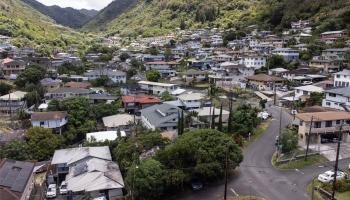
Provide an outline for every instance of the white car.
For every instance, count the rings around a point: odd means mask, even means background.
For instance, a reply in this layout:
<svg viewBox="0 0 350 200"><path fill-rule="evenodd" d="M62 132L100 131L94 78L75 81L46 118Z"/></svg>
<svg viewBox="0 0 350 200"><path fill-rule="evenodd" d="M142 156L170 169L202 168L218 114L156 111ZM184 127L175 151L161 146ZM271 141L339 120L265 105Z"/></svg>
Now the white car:
<svg viewBox="0 0 350 200"><path fill-rule="evenodd" d="M264 111L263 112L259 112L257 115L257 117L262 119L265 120L269 118L271 116L268 112Z"/></svg>
<svg viewBox="0 0 350 200"><path fill-rule="evenodd" d="M64 180L61 184L61 186L59 188L59 193L62 194L67 194L68 193L67 184Z"/></svg>
<svg viewBox="0 0 350 200"><path fill-rule="evenodd" d="M56 185L54 184L50 184L48 187L46 194L46 197L49 198L55 198L56 196Z"/></svg>
<svg viewBox="0 0 350 200"><path fill-rule="evenodd" d="M323 183L328 183L333 181L334 179L334 174L335 174L334 172L330 170L331 171L327 171L323 173L318 176L318 180ZM347 174L341 171L337 171L337 175L336 179L338 180L343 179L347 176Z"/></svg>

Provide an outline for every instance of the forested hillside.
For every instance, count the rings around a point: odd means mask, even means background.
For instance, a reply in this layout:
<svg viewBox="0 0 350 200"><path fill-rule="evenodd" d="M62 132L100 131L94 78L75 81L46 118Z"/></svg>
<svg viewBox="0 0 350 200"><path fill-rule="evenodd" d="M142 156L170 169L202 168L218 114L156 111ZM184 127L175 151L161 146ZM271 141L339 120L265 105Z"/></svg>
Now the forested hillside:
<svg viewBox="0 0 350 200"><path fill-rule="evenodd" d="M340 29L347 28L350 17L350 1L346 0L292 0L294 1L286 0L140 0L135 6L131 6L120 15L113 19L112 15L106 15L107 12L102 12L107 16L106 20L103 18L99 18L98 22L92 23L85 27L86 30L101 31L108 33L120 33L123 35L139 35L148 36L166 34L178 27L186 28L219 27L228 29L233 28L238 29L255 24L268 29L279 29L288 28L291 21L302 19L311 19L319 31ZM107 7L108 13L120 13L120 10L113 9L112 7ZM103 24L103 26L98 26L98 24ZM135 1L131 0L132 5Z"/></svg>
<svg viewBox="0 0 350 200"><path fill-rule="evenodd" d="M70 47L70 44L77 44L82 43L86 38L82 37L82 35L68 28L55 24L52 19L42 14L20 0L0 0L0 34L13 37L13 43L17 46L32 46L36 48L41 52L45 54L48 52L52 52L53 48L61 48L65 49Z"/></svg>
<svg viewBox="0 0 350 200"><path fill-rule="evenodd" d="M94 10L79 10L68 7L69 8L62 8L58 6L47 6L35 0L21 0L31 6L43 14L48 16L55 20L57 23L66 26L74 28L78 28L85 24L88 21L98 13L98 11Z"/></svg>

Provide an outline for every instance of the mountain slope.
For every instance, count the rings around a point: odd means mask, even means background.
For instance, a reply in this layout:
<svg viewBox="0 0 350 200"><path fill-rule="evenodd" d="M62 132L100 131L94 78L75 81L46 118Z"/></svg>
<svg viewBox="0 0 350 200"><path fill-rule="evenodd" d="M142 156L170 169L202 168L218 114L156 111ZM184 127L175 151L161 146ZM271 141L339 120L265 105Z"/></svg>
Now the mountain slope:
<svg viewBox="0 0 350 200"><path fill-rule="evenodd" d="M83 30L88 30L97 31L104 30L105 26L111 21L115 19L120 15L129 9L134 7L140 0L114 0L107 6L103 9L94 17L84 25Z"/></svg>
<svg viewBox="0 0 350 200"><path fill-rule="evenodd" d="M221 27L230 28L248 23L255 18L260 5L260 0L141 0L138 4L111 21L107 22L106 31L108 33L120 33L123 35L140 35L147 36L158 35L171 32L182 24L186 26L186 28L196 28L212 26L213 27Z"/></svg>
<svg viewBox="0 0 350 200"><path fill-rule="evenodd" d="M240 29L255 24L267 29L282 29L289 28L291 21L302 19L310 19L314 22L317 32L328 30L345 29L349 28L350 14L349 0L269 0L140 0L137 4L131 7L124 12L113 19L105 20L102 19L98 22L103 25L101 30L108 34L120 33L122 35L136 36L140 35L145 36L150 36L166 34L181 26L187 28L221 27L227 29Z"/></svg>
<svg viewBox="0 0 350 200"><path fill-rule="evenodd" d="M35 0L21 0L26 3L43 14L48 16L55 20L57 23L66 26L74 28L78 28L80 27L88 21L98 13L98 11L94 10L77 10L69 7L67 8L62 8L58 6L47 6Z"/></svg>
<svg viewBox="0 0 350 200"><path fill-rule="evenodd" d="M71 44L83 44L86 42L81 40L85 38L80 34L68 28L55 24L53 20L37 11L28 5L19 0L0 0L0 34L13 37L13 43L17 46L31 46L36 48L42 53L46 55L51 53L53 49L68 49Z"/></svg>

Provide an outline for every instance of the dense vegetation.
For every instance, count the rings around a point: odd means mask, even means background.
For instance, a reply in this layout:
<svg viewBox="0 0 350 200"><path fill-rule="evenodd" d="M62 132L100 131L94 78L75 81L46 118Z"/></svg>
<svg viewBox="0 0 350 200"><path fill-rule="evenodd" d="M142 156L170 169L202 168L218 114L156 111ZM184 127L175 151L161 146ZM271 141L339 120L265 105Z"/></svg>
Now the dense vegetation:
<svg viewBox="0 0 350 200"><path fill-rule="evenodd" d="M131 2L130 7L124 8L119 7L114 13L110 11L115 9L115 5L110 5L94 20L85 27L86 30L102 31L111 34L120 33L123 35L136 36L140 35L145 36L159 35L171 32L175 28L180 27L181 29L192 28L217 27L228 29L232 29L241 30L251 25L258 25L265 28L281 30L290 27L290 22L302 19L311 19L316 27L317 32L340 29L347 29L350 16L350 2L346 0L326 1L328 0L298 0L294 1L284 0L208 0L196 0L192 1L184 0L141 0L135 5L135 1Z"/></svg>
<svg viewBox="0 0 350 200"><path fill-rule="evenodd" d="M68 7L66 8L62 8L58 6L47 6L35 0L21 0L31 6L43 14L48 16L55 20L57 23L66 26L74 28L78 28L85 24L88 21L98 13L98 11L94 10L79 10Z"/></svg>
<svg viewBox="0 0 350 200"><path fill-rule="evenodd" d="M84 37L79 33L59 25L55 24L53 20L33 9L33 8L19 0L0 0L0 35L6 35L14 38L13 43L15 46L22 47L33 47L39 51L37 52L44 54L44 55L51 54L54 49L59 49L68 50L72 44L77 44L81 48L88 44L88 37Z"/></svg>

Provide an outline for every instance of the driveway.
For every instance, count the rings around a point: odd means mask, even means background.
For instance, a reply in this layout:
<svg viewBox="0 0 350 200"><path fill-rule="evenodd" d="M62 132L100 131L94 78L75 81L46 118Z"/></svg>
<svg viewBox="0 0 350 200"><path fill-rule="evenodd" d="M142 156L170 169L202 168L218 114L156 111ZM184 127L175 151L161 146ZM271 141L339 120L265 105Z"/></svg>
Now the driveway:
<svg viewBox="0 0 350 200"><path fill-rule="evenodd" d="M315 151L318 152L325 157L330 161L335 161L336 159L337 143L330 143L326 144L322 144L314 145L310 145L310 148ZM348 143L341 143L339 154L339 159L343 159L350 158L350 144Z"/></svg>
<svg viewBox="0 0 350 200"><path fill-rule="evenodd" d="M285 170L281 171L274 168L271 163L271 158L275 149L274 145L276 136L279 134L280 120L280 108L275 107L271 107L267 109L273 115L273 119L270 125L262 137L247 147L244 152L244 159L240 166L236 171L235 175L231 177L228 183L228 196L241 195L251 195L260 196L268 200L309 200L310 198L305 188L312 178L325 171L332 169L334 163L330 162L323 166L314 166L306 168L302 170ZM217 185L208 187L205 190L197 192L189 192L182 194L175 199L182 200L217 200L223 197L224 191L224 183L218 183ZM292 118L287 111L282 111L282 128L289 124L292 120ZM348 166L350 159L344 159L339 164L340 168L344 168Z"/></svg>

